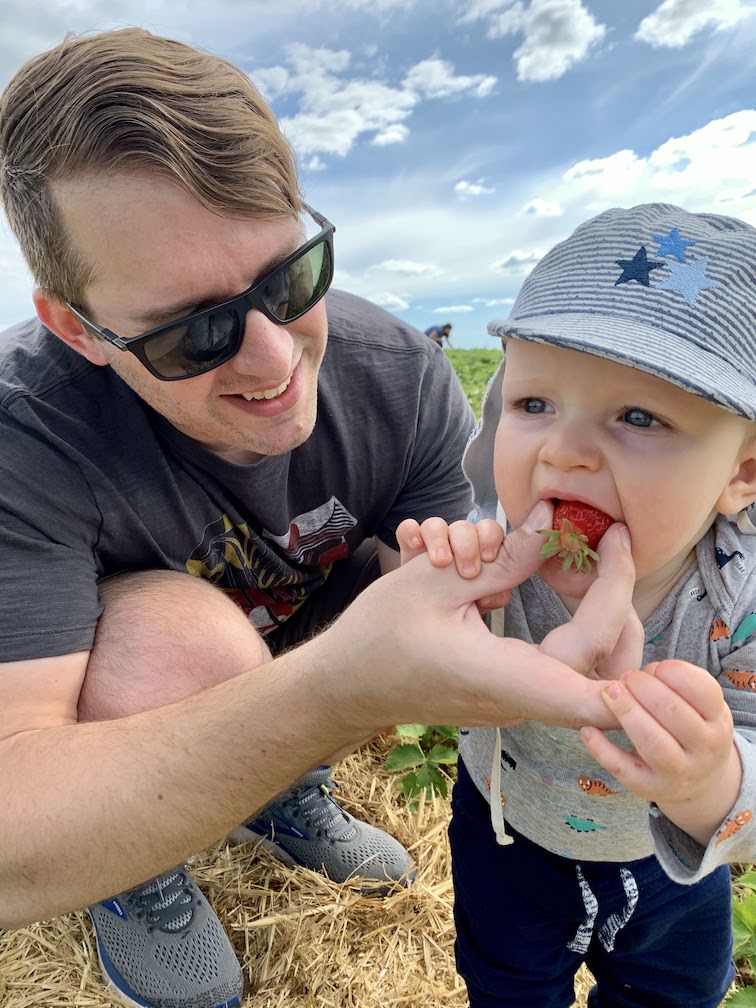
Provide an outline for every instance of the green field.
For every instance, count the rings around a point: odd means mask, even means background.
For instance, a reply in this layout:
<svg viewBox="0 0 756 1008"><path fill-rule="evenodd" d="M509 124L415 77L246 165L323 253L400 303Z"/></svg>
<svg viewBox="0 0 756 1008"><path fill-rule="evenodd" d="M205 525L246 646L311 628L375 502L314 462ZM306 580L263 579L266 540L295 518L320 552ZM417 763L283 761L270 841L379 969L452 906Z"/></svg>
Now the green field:
<svg viewBox="0 0 756 1008"><path fill-rule="evenodd" d="M476 417L480 416L482 399L489 381L496 369L502 357L501 349L446 349L445 353L453 367L467 396Z"/></svg>

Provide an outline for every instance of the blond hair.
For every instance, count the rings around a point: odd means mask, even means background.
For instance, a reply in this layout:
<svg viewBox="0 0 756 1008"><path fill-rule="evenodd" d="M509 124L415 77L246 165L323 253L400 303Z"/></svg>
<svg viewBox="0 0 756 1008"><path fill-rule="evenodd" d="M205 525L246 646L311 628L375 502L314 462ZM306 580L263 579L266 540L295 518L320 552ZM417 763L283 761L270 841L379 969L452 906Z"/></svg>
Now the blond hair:
<svg viewBox="0 0 756 1008"><path fill-rule="evenodd" d="M50 184L88 175L129 170L172 180L214 213L245 218L271 218L299 213L301 206L293 155L272 114L250 80L239 68L221 58L134 27L87 36L70 37L54 48L31 59L13 77L0 98L0 200L37 284L70 303L80 303L94 271L66 234Z"/></svg>

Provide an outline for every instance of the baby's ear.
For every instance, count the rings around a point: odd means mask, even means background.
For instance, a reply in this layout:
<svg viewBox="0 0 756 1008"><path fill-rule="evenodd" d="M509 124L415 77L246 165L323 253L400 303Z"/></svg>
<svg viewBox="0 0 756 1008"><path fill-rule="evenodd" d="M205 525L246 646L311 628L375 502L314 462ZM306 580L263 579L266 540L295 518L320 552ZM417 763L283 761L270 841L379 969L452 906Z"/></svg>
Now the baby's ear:
<svg viewBox="0 0 756 1008"><path fill-rule="evenodd" d="M738 467L717 502L716 506L719 513L726 515L735 515L752 505L756 500L756 432L745 441Z"/></svg>

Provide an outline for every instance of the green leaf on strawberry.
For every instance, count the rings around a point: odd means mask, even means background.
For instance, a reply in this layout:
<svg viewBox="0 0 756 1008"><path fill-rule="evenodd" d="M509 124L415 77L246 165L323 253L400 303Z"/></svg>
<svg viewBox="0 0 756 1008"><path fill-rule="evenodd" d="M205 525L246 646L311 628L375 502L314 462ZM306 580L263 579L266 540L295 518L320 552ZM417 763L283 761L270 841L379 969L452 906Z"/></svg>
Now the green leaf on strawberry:
<svg viewBox="0 0 756 1008"><path fill-rule="evenodd" d="M562 571L567 572L573 568L577 571L592 572L592 562L600 559L595 549L599 541L614 520L603 512L587 504L576 501L559 501L554 512L552 528L539 531L548 538L541 548L541 556L545 558L557 557L562 559Z"/></svg>

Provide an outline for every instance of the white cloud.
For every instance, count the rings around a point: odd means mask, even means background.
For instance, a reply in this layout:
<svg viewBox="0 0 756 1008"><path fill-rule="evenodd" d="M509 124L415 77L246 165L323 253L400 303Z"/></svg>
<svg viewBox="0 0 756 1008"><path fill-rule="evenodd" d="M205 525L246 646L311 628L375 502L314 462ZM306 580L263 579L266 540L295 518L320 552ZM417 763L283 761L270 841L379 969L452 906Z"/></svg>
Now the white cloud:
<svg viewBox="0 0 756 1008"><path fill-rule="evenodd" d="M409 308L409 302L400 296L385 292L375 295L369 295L369 300L382 307L390 311L402 311Z"/></svg>
<svg viewBox="0 0 756 1008"><path fill-rule="evenodd" d="M429 98L439 98L470 91L477 97L484 97L490 94L498 78L489 75L455 76L453 65L446 61L435 58L425 60L413 66L404 78L403 85L407 90Z"/></svg>
<svg viewBox="0 0 756 1008"><path fill-rule="evenodd" d="M403 124L395 123L375 135L371 142L374 146L384 146L396 143L402 142L409 136L409 129Z"/></svg>
<svg viewBox="0 0 756 1008"><path fill-rule="evenodd" d="M593 210L612 205L630 206L635 203L658 200L680 204L690 210L711 209L726 205L724 212L756 223L752 192L756 175L756 109L738 111L709 123L689 134L668 139L644 158L629 150L622 150L604 158L578 162L562 176L568 187L562 194L562 200L579 201Z"/></svg>
<svg viewBox="0 0 756 1008"><path fill-rule="evenodd" d="M495 188L483 186L484 179L482 178L475 182L470 182L466 180L459 181L454 187L454 191L463 197L472 196L478 196L487 194L491 194L495 192Z"/></svg>
<svg viewBox="0 0 756 1008"><path fill-rule="evenodd" d="M539 198L535 198L524 205L521 210L521 214L543 217L548 217L561 216L564 212L561 206L557 203L546 201Z"/></svg>
<svg viewBox="0 0 756 1008"><path fill-rule="evenodd" d="M302 166L304 171L309 172L318 172L323 171L328 167L316 154L307 161Z"/></svg>
<svg viewBox="0 0 756 1008"><path fill-rule="evenodd" d="M664 0L657 9L642 20L635 37L655 47L679 48L685 45L697 33L710 25L716 30L728 29L756 12L753 3L745 3L740 0Z"/></svg>
<svg viewBox="0 0 756 1008"><path fill-rule="evenodd" d="M252 82L269 102L278 97L285 92L289 79L289 73L286 68L279 66L258 69L250 78Z"/></svg>
<svg viewBox="0 0 756 1008"><path fill-rule="evenodd" d="M559 78L574 64L584 59L591 48L604 37L607 28L596 20L581 0L531 0L529 7L519 0L505 10L490 14L488 32L490 38L499 38L512 34L524 33L524 40L514 54L518 80L540 82Z"/></svg>
<svg viewBox="0 0 756 1008"><path fill-rule="evenodd" d="M368 134L372 145L380 147L404 142L410 134L406 123L416 106L424 100L445 98L453 95L468 94L479 98L488 95L496 82L496 77L481 75L455 75L453 64L437 59L425 60L412 67L398 88L375 79L349 78L350 55L347 51L314 48L298 43L286 46L286 67L263 68L252 73L252 79L287 96L299 95L300 104L297 113L280 119L281 126L290 142L300 155L323 153L345 156L360 138Z"/></svg>
<svg viewBox="0 0 756 1008"><path fill-rule="evenodd" d="M518 249L514 249L505 256L492 264L491 268L497 271L507 272L510 271L524 271L528 270L538 262L545 255L545 250L541 249L535 249L528 251Z"/></svg>
<svg viewBox="0 0 756 1008"><path fill-rule="evenodd" d="M506 7L511 5L514 0L473 0L466 11L458 18L458 23L468 23L477 20L483 19L489 15Z"/></svg>
<svg viewBox="0 0 756 1008"><path fill-rule="evenodd" d="M515 299L511 297L507 298L491 299L485 300L485 307L492 307L500 305L509 305L513 304Z"/></svg>
<svg viewBox="0 0 756 1008"><path fill-rule="evenodd" d="M473 312L474 308L469 305L453 305L449 306L444 306L433 309L433 314L461 314Z"/></svg>
<svg viewBox="0 0 756 1008"><path fill-rule="evenodd" d="M409 275L418 275L429 274L438 272L437 268L430 264L420 263L408 260L395 260L391 259L372 265L368 270L384 270L397 273Z"/></svg>

